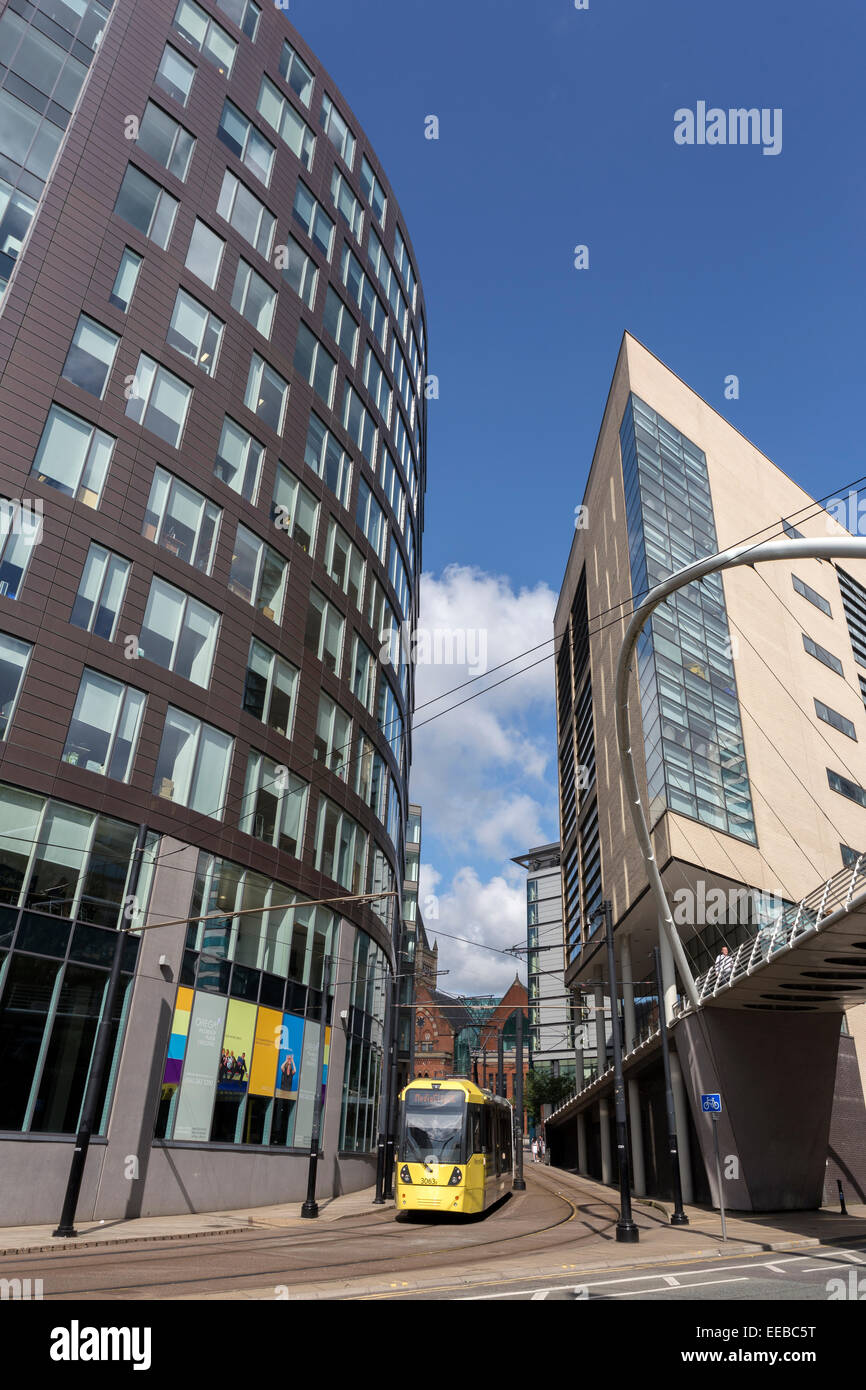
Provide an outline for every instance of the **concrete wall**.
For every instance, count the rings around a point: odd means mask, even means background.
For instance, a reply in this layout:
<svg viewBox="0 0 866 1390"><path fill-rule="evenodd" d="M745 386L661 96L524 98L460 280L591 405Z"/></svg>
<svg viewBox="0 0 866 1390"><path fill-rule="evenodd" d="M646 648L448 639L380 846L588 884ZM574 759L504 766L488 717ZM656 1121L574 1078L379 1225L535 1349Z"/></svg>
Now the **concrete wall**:
<svg viewBox="0 0 866 1390"><path fill-rule="evenodd" d="M696 1016L689 1016L677 1026L675 1036L693 1117L715 1206L718 1199L711 1119L700 1110L701 1093L721 1092L724 1109L717 1123L726 1203L732 1210L773 1211L819 1208L822 1200L839 1041L840 1016L835 1014L753 1015L738 1011L705 1008ZM726 1158L736 1159L735 1175L725 1176Z"/></svg>

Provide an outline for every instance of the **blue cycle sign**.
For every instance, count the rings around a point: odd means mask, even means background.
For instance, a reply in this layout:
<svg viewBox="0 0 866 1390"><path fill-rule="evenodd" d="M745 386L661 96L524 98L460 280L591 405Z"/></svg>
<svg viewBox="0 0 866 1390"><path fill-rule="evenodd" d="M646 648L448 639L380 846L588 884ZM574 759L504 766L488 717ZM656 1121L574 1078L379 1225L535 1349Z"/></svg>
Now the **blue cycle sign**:
<svg viewBox="0 0 866 1390"><path fill-rule="evenodd" d="M701 1099L702 1111L710 1113L720 1113L722 1110L722 1103L720 1093L702 1093Z"/></svg>

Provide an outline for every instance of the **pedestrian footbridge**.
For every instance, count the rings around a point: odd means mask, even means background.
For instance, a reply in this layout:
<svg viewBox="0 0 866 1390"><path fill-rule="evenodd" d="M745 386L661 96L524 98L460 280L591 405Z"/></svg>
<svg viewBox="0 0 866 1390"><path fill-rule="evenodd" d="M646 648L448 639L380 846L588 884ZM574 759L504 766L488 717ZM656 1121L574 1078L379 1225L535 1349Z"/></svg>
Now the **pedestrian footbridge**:
<svg viewBox="0 0 866 1390"><path fill-rule="evenodd" d="M782 908L775 915L757 923L753 937L742 942L722 965L714 965L695 979L700 1005L768 1012L840 1012L866 1000L866 854L847 866L817 887L799 903ZM686 1017L695 1007L685 998L677 1006L676 1017Z"/></svg>

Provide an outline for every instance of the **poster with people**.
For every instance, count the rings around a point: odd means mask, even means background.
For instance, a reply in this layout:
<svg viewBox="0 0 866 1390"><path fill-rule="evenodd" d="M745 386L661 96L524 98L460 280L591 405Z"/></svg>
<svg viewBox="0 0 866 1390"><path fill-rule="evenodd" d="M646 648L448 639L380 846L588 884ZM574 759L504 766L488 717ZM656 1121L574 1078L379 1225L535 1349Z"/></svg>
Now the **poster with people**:
<svg viewBox="0 0 866 1390"><path fill-rule="evenodd" d="M303 1018L286 1013L283 1016L283 1026L280 1038L280 1045L275 1094L276 1098L296 1101L298 1096L298 1087L303 1045L304 1027Z"/></svg>
<svg viewBox="0 0 866 1390"><path fill-rule="evenodd" d="M231 999L228 1009L218 1072L218 1091L222 1094L232 1094L245 1095L248 1088L250 1066L252 1058L256 1016L256 1005Z"/></svg>

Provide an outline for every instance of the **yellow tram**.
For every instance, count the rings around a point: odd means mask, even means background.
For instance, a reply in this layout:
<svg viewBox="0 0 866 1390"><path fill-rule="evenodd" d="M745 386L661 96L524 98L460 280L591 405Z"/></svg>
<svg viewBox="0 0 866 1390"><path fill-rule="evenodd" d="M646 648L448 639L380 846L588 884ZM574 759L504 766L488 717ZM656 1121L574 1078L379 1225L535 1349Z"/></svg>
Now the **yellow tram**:
<svg viewBox="0 0 866 1390"><path fill-rule="evenodd" d="M466 1080L450 1079L439 1082L426 1079L413 1081L401 1092L396 1164L395 1202L398 1210L476 1213L485 1210L511 1189L513 1173L512 1109L508 1102Z"/></svg>

